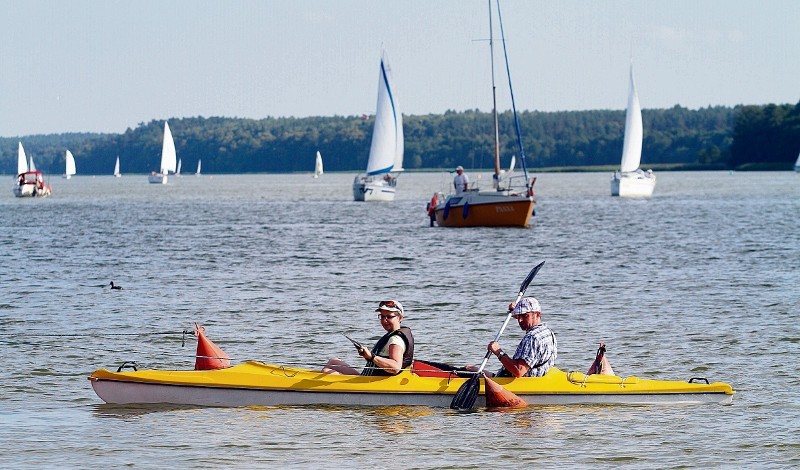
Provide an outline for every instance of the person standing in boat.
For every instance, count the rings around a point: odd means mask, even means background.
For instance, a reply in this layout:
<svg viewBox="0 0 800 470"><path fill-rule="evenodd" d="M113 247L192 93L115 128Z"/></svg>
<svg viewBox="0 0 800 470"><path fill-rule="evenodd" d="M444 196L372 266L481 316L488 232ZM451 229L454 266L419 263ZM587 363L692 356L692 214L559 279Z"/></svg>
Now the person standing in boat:
<svg viewBox="0 0 800 470"><path fill-rule="evenodd" d="M507 355L496 341L490 342L487 349L497 356L503 366L496 376L517 377L542 377L554 365L557 358L557 341L553 332L541 319L541 310L538 300L533 297L525 297L516 306L512 303L509 307L512 311L512 315L518 322L521 329L526 332L519 344L513 357Z"/></svg>
<svg viewBox="0 0 800 470"><path fill-rule="evenodd" d="M467 175L463 172L463 167L459 165L456 168L456 175L453 182L455 189L457 195L468 191L469 179Z"/></svg>
<svg viewBox="0 0 800 470"><path fill-rule="evenodd" d="M359 371L338 358L331 358L322 370L324 373L371 376L388 376L395 375L412 364L414 355L414 340L410 328L401 325L404 315L404 310L402 304L395 300L380 301L376 310L378 319L386 333L376 344L371 351L362 346L357 353L368 362L363 370Z"/></svg>

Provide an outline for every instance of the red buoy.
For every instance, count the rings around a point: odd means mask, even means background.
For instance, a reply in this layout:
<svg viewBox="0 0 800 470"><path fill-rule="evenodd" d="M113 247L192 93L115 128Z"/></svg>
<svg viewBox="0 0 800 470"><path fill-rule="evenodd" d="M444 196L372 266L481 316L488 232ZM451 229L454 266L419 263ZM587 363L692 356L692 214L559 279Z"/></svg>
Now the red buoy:
<svg viewBox="0 0 800 470"><path fill-rule="evenodd" d="M508 407L524 407L528 405L526 401L501 386L488 377L485 377L485 390L487 407L493 408Z"/></svg>
<svg viewBox="0 0 800 470"><path fill-rule="evenodd" d="M197 337L198 341L196 355L195 370L210 370L221 369L230 367L230 360L229 356L204 335L205 327L200 326L196 322L194 333Z"/></svg>

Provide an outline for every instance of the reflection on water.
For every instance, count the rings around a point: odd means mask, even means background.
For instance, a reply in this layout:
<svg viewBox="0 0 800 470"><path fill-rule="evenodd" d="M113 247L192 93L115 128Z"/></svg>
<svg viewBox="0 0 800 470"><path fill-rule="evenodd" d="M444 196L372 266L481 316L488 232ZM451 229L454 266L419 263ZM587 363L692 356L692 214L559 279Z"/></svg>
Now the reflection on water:
<svg viewBox="0 0 800 470"><path fill-rule="evenodd" d="M368 204L351 202L351 175L222 175L211 178L177 178L165 186L148 185L145 176L81 177L54 182L54 197L36 201L0 196L0 221L18 220L25 213L26 225L7 224L0 241L0 346L4 357L0 377L0 441L13 443L13 452L0 453L0 466L75 467L166 466L410 467L480 467L490 458L496 466L625 465L638 467L709 466L800 465L796 434L788 424L800 420L795 366L800 338L797 324L800 246L800 180L791 173L662 173L652 199L636 201L609 197L608 174L546 174L537 178L537 219L532 229L429 229L424 204L451 179L434 174L404 174L394 204ZM181 333L196 321L207 326L209 337L238 362L250 359L317 368L333 355L356 361L352 346L339 332L373 344L382 331L373 314L375 302L391 296L403 300L419 357L454 364L478 363L505 318L505 308L532 265L547 260L528 291L542 302L544 319L559 336L559 368L585 372L602 340L617 374L678 381L699 375L731 383L738 392L731 406L530 406L521 410L459 413L442 407L295 407L201 408L166 405L112 406L101 404L85 378L94 370L132 360L147 368L192 369L194 342L181 346ZM499 341L508 351L522 335L513 323ZM114 292L106 287L111 280L125 288Z"/></svg>

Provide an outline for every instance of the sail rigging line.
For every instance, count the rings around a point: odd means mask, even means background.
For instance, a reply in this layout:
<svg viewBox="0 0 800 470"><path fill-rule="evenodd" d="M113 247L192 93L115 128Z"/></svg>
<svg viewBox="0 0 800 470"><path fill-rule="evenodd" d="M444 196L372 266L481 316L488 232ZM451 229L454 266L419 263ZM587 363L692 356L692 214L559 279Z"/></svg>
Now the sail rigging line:
<svg viewBox="0 0 800 470"><path fill-rule="evenodd" d="M497 2L497 7L501 36L508 80L516 131L518 144L520 151L526 187L530 191L530 183L528 176L525 154L521 136L521 131L516 107L511 79L505 39L499 0Z"/></svg>

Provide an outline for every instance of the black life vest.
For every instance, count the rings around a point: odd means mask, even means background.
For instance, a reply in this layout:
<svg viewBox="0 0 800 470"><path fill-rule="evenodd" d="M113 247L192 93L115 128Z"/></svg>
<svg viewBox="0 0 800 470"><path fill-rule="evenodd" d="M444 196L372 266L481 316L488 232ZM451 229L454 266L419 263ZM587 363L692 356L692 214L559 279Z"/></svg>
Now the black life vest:
<svg viewBox="0 0 800 470"><path fill-rule="evenodd" d="M403 355L402 369L410 367L413 362L414 352L414 340L410 328L402 326L397 330L386 333L382 338L381 337L370 352L374 355L378 355L377 353L383 349L393 335L399 335L405 343L406 347L405 351ZM381 368L377 367L373 361L368 361L361 374L363 376L389 376L394 375ZM380 356L387 358L389 356Z"/></svg>

